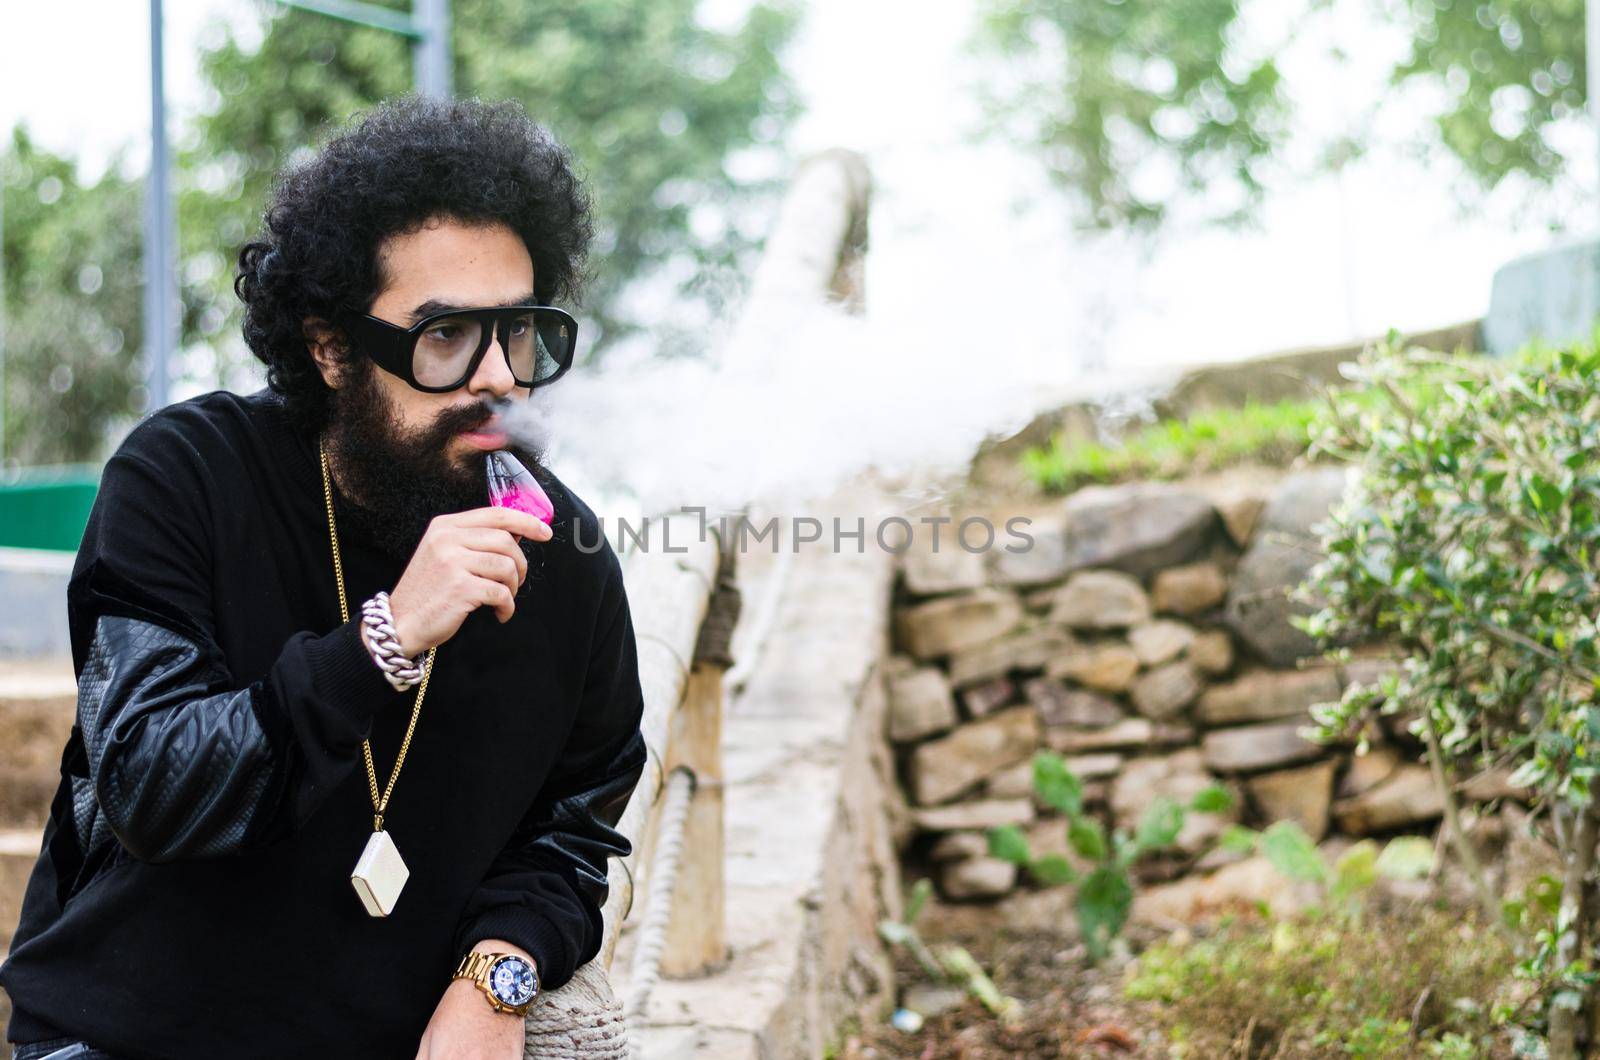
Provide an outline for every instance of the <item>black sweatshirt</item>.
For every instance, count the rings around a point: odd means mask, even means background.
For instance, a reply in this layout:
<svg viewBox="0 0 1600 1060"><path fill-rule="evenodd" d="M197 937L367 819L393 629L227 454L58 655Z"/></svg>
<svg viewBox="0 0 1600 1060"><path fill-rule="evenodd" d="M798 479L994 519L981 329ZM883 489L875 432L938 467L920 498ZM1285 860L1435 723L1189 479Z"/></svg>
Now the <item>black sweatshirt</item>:
<svg viewBox="0 0 1600 1060"><path fill-rule="evenodd" d="M513 619L503 625L481 607L437 653L431 685L384 821L411 873L390 917L370 917L348 879L374 824L360 741L369 735L381 790L392 768L415 694L391 689L357 635L360 601L397 583L404 566L340 521L340 541L353 621L341 625L315 441L294 429L280 401L265 391L246 397L217 392L161 410L135 429L107 465L67 593L78 690L77 720L11 952L0 973L15 1006L7 1037L16 1043L70 1035L125 1057L153 1060L318 1057L410 1059L461 955L480 939L505 938L532 953L546 990L560 986L599 949L607 858L629 850L614 826L645 764L635 640L619 564L592 511L553 476L540 475L556 509L553 540L539 545Z"/></svg>

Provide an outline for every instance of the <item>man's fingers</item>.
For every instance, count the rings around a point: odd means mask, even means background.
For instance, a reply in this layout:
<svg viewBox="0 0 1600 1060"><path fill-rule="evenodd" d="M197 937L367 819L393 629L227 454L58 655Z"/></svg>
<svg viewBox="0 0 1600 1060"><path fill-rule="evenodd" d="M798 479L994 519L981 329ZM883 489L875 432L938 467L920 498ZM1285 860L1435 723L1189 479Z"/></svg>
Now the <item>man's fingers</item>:
<svg viewBox="0 0 1600 1060"><path fill-rule="evenodd" d="M497 552L469 551L467 555L466 568L472 574L482 579L490 580L505 587L514 595L521 583L522 575L517 566L509 557Z"/></svg>
<svg viewBox="0 0 1600 1060"><path fill-rule="evenodd" d="M470 550L508 557L517 566L517 580L519 584L525 578L527 571L527 559L514 537L509 532L479 527L457 529L455 538L461 545Z"/></svg>
<svg viewBox="0 0 1600 1060"><path fill-rule="evenodd" d="M493 528L541 541L548 540L551 535L551 529L534 516L514 509L488 506L457 513L449 517L458 526L476 526Z"/></svg>
<svg viewBox="0 0 1600 1060"><path fill-rule="evenodd" d="M501 582L484 577L478 577L477 582L479 604L493 607L499 622L506 622L515 614L514 591Z"/></svg>

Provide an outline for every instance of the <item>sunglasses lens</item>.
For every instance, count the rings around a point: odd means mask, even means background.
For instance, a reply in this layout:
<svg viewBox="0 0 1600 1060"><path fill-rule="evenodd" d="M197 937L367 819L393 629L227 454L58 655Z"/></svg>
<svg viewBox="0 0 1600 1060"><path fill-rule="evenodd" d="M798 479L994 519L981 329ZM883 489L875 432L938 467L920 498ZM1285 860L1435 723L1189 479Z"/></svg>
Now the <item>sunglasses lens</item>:
<svg viewBox="0 0 1600 1060"><path fill-rule="evenodd" d="M549 379L571 362L574 338L571 325L560 316L550 313L535 313L513 318L509 327L508 347L513 373L520 383L535 386Z"/></svg>
<svg viewBox="0 0 1600 1060"><path fill-rule="evenodd" d="M429 325L418 337L412 359L412 370L417 381L425 386L448 386L457 382L465 374L478 347L482 336L482 324L470 316L441 318Z"/></svg>

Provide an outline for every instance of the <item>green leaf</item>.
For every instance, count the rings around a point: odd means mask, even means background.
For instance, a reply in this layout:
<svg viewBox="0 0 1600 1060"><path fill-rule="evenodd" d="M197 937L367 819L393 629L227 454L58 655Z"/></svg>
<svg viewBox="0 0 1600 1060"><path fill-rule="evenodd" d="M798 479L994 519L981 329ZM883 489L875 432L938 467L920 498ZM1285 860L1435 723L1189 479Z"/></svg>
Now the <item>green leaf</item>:
<svg viewBox="0 0 1600 1060"><path fill-rule="evenodd" d="M1293 821L1278 821L1263 832L1260 839L1261 851L1278 871L1291 879L1318 882L1326 881L1328 870L1314 844L1301 826Z"/></svg>
<svg viewBox="0 0 1600 1060"><path fill-rule="evenodd" d="M913 924L921 913L932 894L933 888L932 881L925 877L918 880L913 886L906 903L904 914L904 924Z"/></svg>
<svg viewBox="0 0 1600 1060"><path fill-rule="evenodd" d="M1376 871L1387 878L1401 880L1418 879L1427 876L1432 871L1435 855L1435 847L1431 841L1418 836L1401 836L1390 841L1376 861Z"/></svg>
<svg viewBox="0 0 1600 1060"><path fill-rule="evenodd" d="M1527 885L1525 892L1529 904L1551 918L1557 914L1564 885L1561 879L1549 873L1540 875Z"/></svg>
<svg viewBox="0 0 1600 1060"><path fill-rule="evenodd" d="M878 929L880 936L891 945L906 945L913 935L911 928L907 924L900 922L886 919L879 922Z"/></svg>
<svg viewBox="0 0 1600 1060"><path fill-rule="evenodd" d="M1541 514L1547 516L1558 510L1564 497L1564 491L1559 487L1538 474L1534 474L1529 477L1526 487L1526 496L1532 507Z"/></svg>
<svg viewBox="0 0 1600 1060"><path fill-rule="evenodd" d="M1548 770L1548 764L1538 758L1532 758L1522 763L1507 779L1507 785L1514 787L1533 787L1544 778Z"/></svg>
<svg viewBox="0 0 1600 1060"><path fill-rule="evenodd" d="M1106 855L1106 842L1103 829L1099 821L1090 817L1074 817L1069 824L1068 839L1071 846L1080 856L1093 861L1103 860Z"/></svg>
<svg viewBox="0 0 1600 1060"><path fill-rule="evenodd" d="M1259 833L1245 826L1237 824L1233 824L1224 829L1219 839L1219 846L1230 853L1243 854L1249 854L1255 850L1259 837Z"/></svg>
<svg viewBox="0 0 1600 1060"><path fill-rule="evenodd" d="M975 958L964 948L958 945L943 948L939 954L939 960L950 975L963 984L968 993L982 1004L993 1015L1005 1019L1009 1018L1018 1010L1020 1003L1014 999L1003 995Z"/></svg>
<svg viewBox="0 0 1600 1060"><path fill-rule="evenodd" d="M1004 825L991 830L988 835L988 850L993 857L1019 865L1027 865L1032 857L1028 841L1025 835L1017 825Z"/></svg>
<svg viewBox="0 0 1600 1060"><path fill-rule="evenodd" d="M1223 784L1212 784L1196 794L1191 803L1191 810L1202 813L1226 813L1234 806L1234 798L1232 792Z"/></svg>
<svg viewBox="0 0 1600 1060"><path fill-rule="evenodd" d="M1169 846L1175 841L1184 824L1185 814L1183 808L1169 798L1159 797L1147 808L1138 827L1135 842L1141 852L1159 849Z"/></svg>
<svg viewBox="0 0 1600 1060"><path fill-rule="evenodd" d="M1132 889L1125 872L1108 865L1101 865L1090 874L1079 887L1075 904L1081 931L1091 958L1098 961L1108 952L1110 941L1119 934L1127 919L1133 899Z"/></svg>
<svg viewBox="0 0 1600 1060"><path fill-rule="evenodd" d="M1376 880L1379 855L1377 846L1372 840L1362 840L1352 846L1339 857L1334 867L1332 890L1338 896L1348 896L1371 887Z"/></svg>
<svg viewBox="0 0 1600 1060"><path fill-rule="evenodd" d="M1028 871L1037 882L1045 886L1056 886L1077 882L1078 874L1064 856L1059 854L1049 854L1033 860L1028 866Z"/></svg>
<svg viewBox="0 0 1600 1060"><path fill-rule="evenodd" d="M1083 786L1081 780L1069 770L1063 757L1051 752L1040 752L1033 760L1034 783L1037 796L1041 802L1071 817L1081 813L1083 804Z"/></svg>

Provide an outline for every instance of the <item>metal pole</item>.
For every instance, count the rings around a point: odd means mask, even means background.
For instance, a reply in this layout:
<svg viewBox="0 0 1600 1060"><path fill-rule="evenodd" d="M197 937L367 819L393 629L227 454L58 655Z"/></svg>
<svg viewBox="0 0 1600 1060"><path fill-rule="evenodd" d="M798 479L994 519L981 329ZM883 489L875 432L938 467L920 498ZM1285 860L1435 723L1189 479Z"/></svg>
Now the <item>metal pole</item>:
<svg viewBox="0 0 1600 1060"><path fill-rule="evenodd" d="M416 0L414 7L414 21L421 32L413 44L416 88L421 94L438 98L449 98L452 94L451 19L450 0Z"/></svg>
<svg viewBox="0 0 1600 1060"><path fill-rule="evenodd" d="M5 147L0 147L0 474L5 474Z"/></svg>
<svg viewBox="0 0 1600 1060"><path fill-rule="evenodd" d="M169 355L178 342L176 255L175 227L170 190L170 164L166 125L162 0L150 0L151 110L151 154L146 201L144 261L144 337L148 399L145 411L157 410L169 403Z"/></svg>
<svg viewBox="0 0 1600 1060"><path fill-rule="evenodd" d="M1597 193L1600 193L1600 0L1588 0L1585 6L1586 14L1586 92L1588 105L1596 135ZM1597 203L1600 203L1600 194L1597 194Z"/></svg>
<svg viewBox="0 0 1600 1060"><path fill-rule="evenodd" d="M413 42L414 86L420 94L441 98L452 96L451 17L450 0L414 0L410 15L359 0L279 0L286 6L401 35Z"/></svg>

